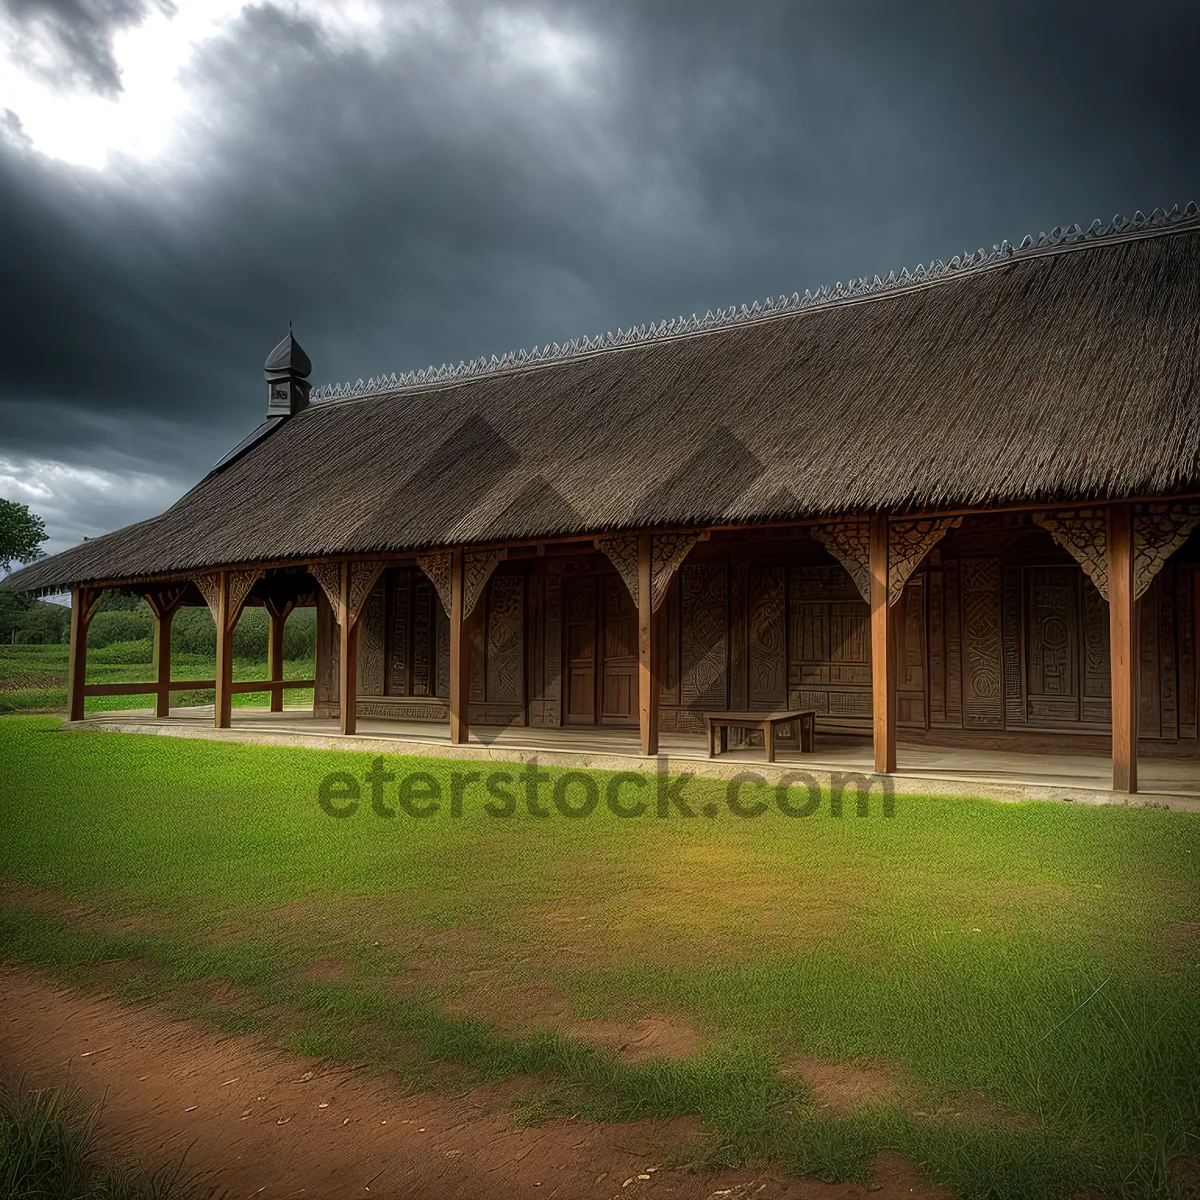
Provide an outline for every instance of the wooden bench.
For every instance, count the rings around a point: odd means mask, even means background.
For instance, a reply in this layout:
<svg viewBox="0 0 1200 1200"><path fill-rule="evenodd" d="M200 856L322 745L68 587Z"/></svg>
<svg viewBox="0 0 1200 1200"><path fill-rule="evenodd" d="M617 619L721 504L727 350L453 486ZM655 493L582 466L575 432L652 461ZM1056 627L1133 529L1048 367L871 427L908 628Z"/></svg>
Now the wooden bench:
<svg viewBox="0 0 1200 1200"><path fill-rule="evenodd" d="M775 730L781 725L789 725L802 753L815 752L815 710L762 712L707 712L709 758L728 750L728 731L731 727L762 731L767 762L775 762Z"/></svg>

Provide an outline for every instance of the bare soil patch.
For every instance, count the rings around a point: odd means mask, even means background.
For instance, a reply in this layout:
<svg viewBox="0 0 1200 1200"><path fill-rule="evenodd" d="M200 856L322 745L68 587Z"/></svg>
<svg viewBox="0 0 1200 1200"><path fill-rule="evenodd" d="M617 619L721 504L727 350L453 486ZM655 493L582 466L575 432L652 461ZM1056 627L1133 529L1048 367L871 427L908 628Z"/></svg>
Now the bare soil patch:
<svg viewBox="0 0 1200 1200"><path fill-rule="evenodd" d="M114 914L104 911L104 906L65 898L50 889L34 887L0 879L0 907L46 915L85 931L105 934L155 932L163 928L162 922L147 914Z"/></svg>
<svg viewBox="0 0 1200 1200"><path fill-rule="evenodd" d="M496 1101L511 1097L503 1084L459 1097L401 1093L388 1077L356 1072L276 1051L249 1037L222 1037L195 1023L172 1021L151 1009L126 1007L109 998L60 989L36 972L12 967L0 971L0 1056L34 1086L50 1086L68 1079L90 1099L105 1099L100 1133L111 1154L133 1157L150 1169L183 1157L215 1189L236 1197L438 1197L442 1200L651 1197L655 1200L702 1200L752 1197L762 1200L951 1200L948 1191L922 1184L912 1162L888 1152L880 1155L870 1184L832 1184L796 1179L772 1170L698 1171L660 1169L666 1155L683 1161L702 1144L693 1121L603 1125L560 1118L538 1128L515 1129Z"/></svg>
<svg viewBox="0 0 1200 1200"><path fill-rule="evenodd" d="M868 1104L897 1103L910 1116L920 1120L958 1123L979 1128L998 1129L1033 1129L1037 1123L1033 1116L1006 1108L992 1100L983 1088L975 1088L933 1101L899 1065L883 1061L862 1064L821 1060L802 1053L791 1057L781 1069L782 1076L805 1084L818 1106L842 1116Z"/></svg>

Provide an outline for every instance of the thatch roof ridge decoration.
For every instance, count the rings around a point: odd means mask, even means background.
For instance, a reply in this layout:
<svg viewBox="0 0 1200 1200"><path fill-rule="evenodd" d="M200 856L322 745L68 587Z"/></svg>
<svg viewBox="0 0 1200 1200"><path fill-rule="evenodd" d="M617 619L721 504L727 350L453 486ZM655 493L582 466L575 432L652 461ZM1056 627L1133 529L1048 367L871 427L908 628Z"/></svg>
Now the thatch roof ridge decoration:
<svg viewBox="0 0 1200 1200"><path fill-rule="evenodd" d="M1200 206L1193 200L1182 209L1176 203L1169 211L1157 207L1147 216L1137 209L1131 219L1117 214L1106 224L1097 219L1086 231L1077 224L1025 237L1015 247L1006 239L989 251L982 248L907 270L851 280L847 283L753 302L675 318L546 345L409 371L358 379L354 383L326 384L311 391L310 403L326 403L384 393L418 390L538 366L629 346L687 336L803 310L868 299L958 278L1013 261L1065 250L1080 245L1123 240L1200 223Z"/></svg>

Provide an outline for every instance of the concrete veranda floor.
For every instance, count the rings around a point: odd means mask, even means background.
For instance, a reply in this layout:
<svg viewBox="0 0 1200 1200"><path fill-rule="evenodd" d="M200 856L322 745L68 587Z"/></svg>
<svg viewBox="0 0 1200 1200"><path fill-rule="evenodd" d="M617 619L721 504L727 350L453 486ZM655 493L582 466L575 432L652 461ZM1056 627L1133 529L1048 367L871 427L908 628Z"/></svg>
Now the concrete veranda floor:
<svg viewBox="0 0 1200 1200"><path fill-rule="evenodd" d="M619 770L659 768L659 761L641 756L636 728L549 728L474 726L467 746L451 746L447 726L439 723L360 718L355 736L340 736L336 720L315 718L307 707L272 713L265 708L235 707L231 730L215 730L211 706L173 709L169 718L155 718L149 709L96 713L77 725L93 729L278 744L304 745L475 760L524 761L533 756L548 766ZM894 786L897 793L975 795L1007 800L1056 799L1090 803L1154 803L1200 812L1200 759L1139 757L1140 792L1134 797L1111 790L1111 761L1105 756L1030 753L972 747L916 745L900 742ZM725 778L751 769L770 782L790 771L805 770L819 785L828 785L834 772L873 773L872 749L868 739L819 735L815 754L802 754L792 749L778 749L776 764L765 763L762 748L734 750L710 760L703 735L663 734L659 744L668 772Z"/></svg>

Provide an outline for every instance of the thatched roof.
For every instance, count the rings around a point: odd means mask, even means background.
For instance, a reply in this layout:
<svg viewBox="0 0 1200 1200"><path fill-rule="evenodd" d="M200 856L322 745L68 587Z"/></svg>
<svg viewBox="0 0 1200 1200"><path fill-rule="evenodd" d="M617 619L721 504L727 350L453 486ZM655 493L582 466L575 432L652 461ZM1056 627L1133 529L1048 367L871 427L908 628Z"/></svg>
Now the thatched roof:
<svg viewBox="0 0 1200 1200"><path fill-rule="evenodd" d="M962 507L1032 500L1097 499L1200 490L1200 213L1192 206L1082 232L1076 228L901 275L537 352L313 393L315 402L207 477L165 513L21 569L5 585L33 590L243 562L425 548L665 525L752 523L851 512Z"/></svg>

